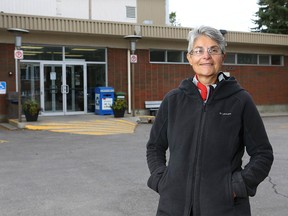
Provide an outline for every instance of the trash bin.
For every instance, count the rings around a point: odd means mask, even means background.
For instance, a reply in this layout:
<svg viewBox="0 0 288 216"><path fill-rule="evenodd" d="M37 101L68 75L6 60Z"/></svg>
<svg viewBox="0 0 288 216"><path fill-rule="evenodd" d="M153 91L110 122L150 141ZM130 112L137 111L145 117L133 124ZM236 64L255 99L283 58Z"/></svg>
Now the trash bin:
<svg viewBox="0 0 288 216"><path fill-rule="evenodd" d="M95 88L95 114L102 115L111 115L113 114L113 110L111 108L112 105L114 100L114 89L111 87L99 87Z"/></svg>
<svg viewBox="0 0 288 216"><path fill-rule="evenodd" d="M7 106L8 104L7 111L8 109L7 118L10 119L17 119L18 117L18 92L8 92L7 95Z"/></svg>
<svg viewBox="0 0 288 216"><path fill-rule="evenodd" d="M127 95L123 92L116 92L115 95L116 99L121 99L125 100L125 95Z"/></svg>

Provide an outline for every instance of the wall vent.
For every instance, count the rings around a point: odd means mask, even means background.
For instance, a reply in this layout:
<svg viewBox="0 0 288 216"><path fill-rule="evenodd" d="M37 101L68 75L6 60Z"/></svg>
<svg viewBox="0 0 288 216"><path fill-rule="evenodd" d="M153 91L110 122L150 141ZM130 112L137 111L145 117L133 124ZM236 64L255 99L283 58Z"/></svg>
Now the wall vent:
<svg viewBox="0 0 288 216"><path fill-rule="evenodd" d="M136 18L136 7L128 6L126 6L126 17L129 18Z"/></svg>

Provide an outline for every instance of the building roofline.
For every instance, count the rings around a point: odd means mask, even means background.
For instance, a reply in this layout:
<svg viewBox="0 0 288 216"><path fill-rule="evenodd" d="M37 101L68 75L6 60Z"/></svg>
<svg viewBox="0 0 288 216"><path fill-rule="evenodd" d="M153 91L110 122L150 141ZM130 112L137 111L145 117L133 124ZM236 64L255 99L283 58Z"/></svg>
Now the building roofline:
<svg viewBox="0 0 288 216"><path fill-rule="evenodd" d="M0 13L0 29L19 28L28 30L32 32L50 32L80 34L88 34L100 36L111 36L124 38L122 37L126 35L134 34L135 26L140 26L137 24L92 20L52 17L16 14L4 13ZM225 37L228 43L233 43L267 45L288 46L288 35L250 32L246 32L228 31ZM173 40L178 40L182 41L187 39L188 32L193 28L147 25L140 25L142 38L152 39Z"/></svg>

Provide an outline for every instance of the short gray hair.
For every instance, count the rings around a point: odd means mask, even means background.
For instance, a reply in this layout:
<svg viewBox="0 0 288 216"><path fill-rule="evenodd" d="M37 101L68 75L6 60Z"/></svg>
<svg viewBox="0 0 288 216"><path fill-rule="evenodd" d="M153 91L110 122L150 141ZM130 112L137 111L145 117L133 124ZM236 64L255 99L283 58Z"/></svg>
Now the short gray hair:
<svg viewBox="0 0 288 216"><path fill-rule="evenodd" d="M188 50L187 48L188 53L191 52L192 49L196 39L201 36L203 36L203 35L208 37L215 41L219 46L223 53L225 53L225 50L226 42L224 37L220 31L214 28L207 26L201 26L194 29L188 33L188 37L187 40L189 41L188 46Z"/></svg>

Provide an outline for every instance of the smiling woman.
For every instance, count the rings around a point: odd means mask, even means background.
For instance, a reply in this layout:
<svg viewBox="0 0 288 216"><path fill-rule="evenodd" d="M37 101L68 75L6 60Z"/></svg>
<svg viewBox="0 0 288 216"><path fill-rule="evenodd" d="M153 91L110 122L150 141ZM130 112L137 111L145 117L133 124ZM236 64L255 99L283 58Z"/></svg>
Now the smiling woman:
<svg viewBox="0 0 288 216"><path fill-rule="evenodd" d="M160 195L157 215L190 216L199 215L212 216L219 215L223 216L242 215L251 216L249 197L255 195L257 187L268 175L273 161L273 152L261 118L251 96L240 85L234 77L227 77L220 70L225 57L225 49L226 41L219 30L206 26L202 26L192 30L187 37L189 41L187 58L196 75L183 80L178 88L174 89L167 93L162 101L151 130L146 153L148 166L151 174L148 180L148 186ZM251 159L242 169L242 159L245 148ZM169 149L169 161L167 162L166 153Z"/></svg>

